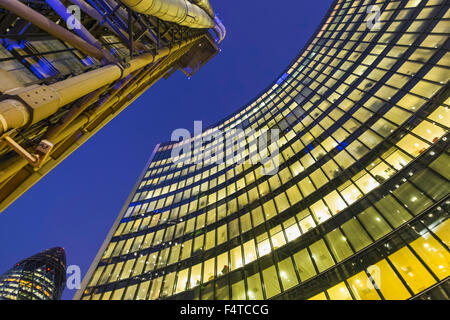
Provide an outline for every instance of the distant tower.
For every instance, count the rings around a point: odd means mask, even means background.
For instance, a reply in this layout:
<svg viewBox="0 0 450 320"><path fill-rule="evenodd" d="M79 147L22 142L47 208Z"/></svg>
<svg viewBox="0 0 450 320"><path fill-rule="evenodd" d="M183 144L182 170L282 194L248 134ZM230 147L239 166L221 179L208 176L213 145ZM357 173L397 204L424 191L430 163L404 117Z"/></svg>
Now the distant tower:
<svg viewBox="0 0 450 320"><path fill-rule="evenodd" d="M0 0L0 212L110 121L158 80L180 70L190 77L219 52L219 43L224 39L226 31L223 25L215 15L207 0L190 2L186 0L54 0L38 1Z"/></svg>
<svg viewBox="0 0 450 320"><path fill-rule="evenodd" d="M41 252L19 262L7 272L0 276L0 300L59 300L64 289L66 277L66 256L63 248L55 247Z"/></svg>

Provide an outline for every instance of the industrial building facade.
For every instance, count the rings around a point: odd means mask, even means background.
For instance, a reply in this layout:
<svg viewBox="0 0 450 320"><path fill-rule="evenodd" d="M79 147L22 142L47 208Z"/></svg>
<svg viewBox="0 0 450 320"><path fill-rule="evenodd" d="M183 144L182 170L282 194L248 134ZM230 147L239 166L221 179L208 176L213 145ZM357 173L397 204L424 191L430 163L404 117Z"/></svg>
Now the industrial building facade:
<svg viewBox="0 0 450 320"><path fill-rule="evenodd" d="M213 12L207 0L199 1L195 4L185 0L54 0L38 1L0 0L0 213L21 195L103 127L156 82L180 70L188 76L195 74L199 69L219 52L219 43L224 39L226 31L223 25Z"/></svg>
<svg viewBox="0 0 450 320"><path fill-rule="evenodd" d="M243 131L278 128L280 135L275 143L279 150L279 168L274 175L262 175L260 165L247 162L241 164L192 162L174 164L171 150L183 143L195 144L198 136L189 141L162 143L155 148L151 159L106 239L74 299L91 300L146 299L328 299L333 300L449 299L450 225L448 218L450 207L450 157L448 153L450 55L449 50L450 10L445 0L374 1L370 0L336 0L309 42L290 66L266 91L239 111L210 128L226 132L240 127ZM215 142L203 143L203 151L213 147ZM251 147L246 156L252 157ZM246 142L256 138L249 135Z"/></svg>

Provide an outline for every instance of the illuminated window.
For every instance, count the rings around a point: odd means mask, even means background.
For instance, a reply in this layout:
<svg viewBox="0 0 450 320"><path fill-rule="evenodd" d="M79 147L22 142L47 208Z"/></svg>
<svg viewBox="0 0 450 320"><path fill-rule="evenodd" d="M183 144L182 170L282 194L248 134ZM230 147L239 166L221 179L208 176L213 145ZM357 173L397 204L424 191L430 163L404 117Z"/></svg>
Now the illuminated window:
<svg viewBox="0 0 450 320"><path fill-rule="evenodd" d="M424 290L436 282L426 269L420 262L412 253L408 248L404 247L393 254L389 256L389 258L400 274L409 286L413 291L414 293L418 293Z"/></svg>

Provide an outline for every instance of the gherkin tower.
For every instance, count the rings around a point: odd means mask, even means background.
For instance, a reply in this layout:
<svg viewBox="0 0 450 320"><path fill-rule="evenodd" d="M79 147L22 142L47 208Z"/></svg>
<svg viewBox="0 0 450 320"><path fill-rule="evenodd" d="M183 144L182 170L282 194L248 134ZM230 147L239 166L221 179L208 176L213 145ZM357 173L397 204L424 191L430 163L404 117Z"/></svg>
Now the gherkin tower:
<svg viewBox="0 0 450 320"><path fill-rule="evenodd" d="M203 142L201 134L187 140L161 143L156 148L94 261L74 299L95 300L146 299L249 299L318 299L343 300L448 299L450 267L449 175L448 130L450 125L449 98L450 55L449 51L450 9L445 0L335 0L310 40L288 67L255 100L208 129L227 132L240 127L248 144L257 138L250 133L263 129L277 129L280 137L270 142L278 147L278 170L272 175L261 174L261 163L196 162L174 163L171 151L183 144L194 145L200 141L202 150L212 149L220 142ZM184 156L195 158L195 153Z"/></svg>
<svg viewBox="0 0 450 320"><path fill-rule="evenodd" d="M7 272L0 276L0 300L59 300L65 287L66 273L66 257L64 249L59 247L55 247L41 252L19 262Z"/></svg>

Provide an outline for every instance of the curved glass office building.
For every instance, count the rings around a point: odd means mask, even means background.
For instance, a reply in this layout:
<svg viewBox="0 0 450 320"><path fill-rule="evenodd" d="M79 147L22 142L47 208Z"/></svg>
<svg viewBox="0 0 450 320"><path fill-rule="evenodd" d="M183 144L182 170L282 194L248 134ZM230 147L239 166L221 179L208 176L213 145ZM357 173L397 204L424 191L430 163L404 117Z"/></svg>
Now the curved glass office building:
<svg viewBox="0 0 450 320"><path fill-rule="evenodd" d="M33 256L19 262L7 272L0 276L0 300L59 300L65 287L66 271L66 258L64 248L56 247L41 252Z"/></svg>
<svg viewBox="0 0 450 320"><path fill-rule="evenodd" d="M75 299L347 299L449 299L450 244L449 198L450 158L448 151L450 54L449 50L450 10L445 0L376 1L366 0L336 0L311 39L288 69L256 99L234 114L189 141L163 143L157 146L148 165L119 216L86 277ZM173 163L172 151L182 145L194 145L214 129L224 133L239 129L250 146L258 131L278 129L278 137L269 141L279 149L275 174L264 175L261 163L248 161L241 163L193 161ZM203 151L212 150L220 143L218 138L202 144ZM255 154L251 146L244 153L248 159ZM194 152L183 157L193 159L199 155Z"/></svg>

